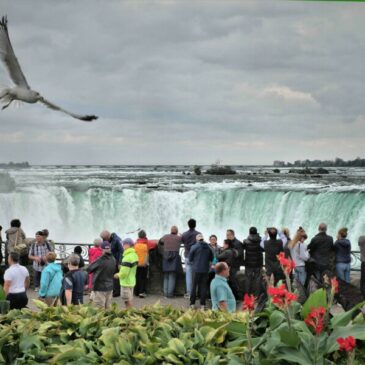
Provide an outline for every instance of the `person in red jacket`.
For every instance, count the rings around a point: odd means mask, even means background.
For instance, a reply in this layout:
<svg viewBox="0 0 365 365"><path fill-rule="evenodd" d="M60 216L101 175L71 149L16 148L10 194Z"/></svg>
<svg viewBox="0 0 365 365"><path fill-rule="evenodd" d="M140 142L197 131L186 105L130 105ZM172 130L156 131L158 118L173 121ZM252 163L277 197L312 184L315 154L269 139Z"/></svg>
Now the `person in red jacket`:
<svg viewBox="0 0 365 365"><path fill-rule="evenodd" d="M97 260L103 253L101 246L102 240L98 238L96 239L95 239L93 243L94 245L93 247L89 248L88 254L89 256L89 264L90 264ZM88 288L91 290L92 288L92 273L89 274Z"/></svg>

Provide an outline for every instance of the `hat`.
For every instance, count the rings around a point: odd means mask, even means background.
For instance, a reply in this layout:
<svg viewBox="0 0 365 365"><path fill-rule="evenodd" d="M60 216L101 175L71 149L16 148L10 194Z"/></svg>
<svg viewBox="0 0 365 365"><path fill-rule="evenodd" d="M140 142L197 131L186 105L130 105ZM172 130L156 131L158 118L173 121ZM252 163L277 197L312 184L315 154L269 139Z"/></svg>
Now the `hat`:
<svg viewBox="0 0 365 365"><path fill-rule="evenodd" d="M110 244L111 243L107 241L103 241L101 245L101 248L104 250L110 249L111 248Z"/></svg>
<svg viewBox="0 0 365 365"><path fill-rule="evenodd" d="M131 245L129 246L134 246L134 241L130 238L125 238L122 242L123 246L125 244Z"/></svg>
<svg viewBox="0 0 365 365"><path fill-rule="evenodd" d="M197 235L196 238L197 242L200 241L204 240L204 238L202 234L201 233Z"/></svg>

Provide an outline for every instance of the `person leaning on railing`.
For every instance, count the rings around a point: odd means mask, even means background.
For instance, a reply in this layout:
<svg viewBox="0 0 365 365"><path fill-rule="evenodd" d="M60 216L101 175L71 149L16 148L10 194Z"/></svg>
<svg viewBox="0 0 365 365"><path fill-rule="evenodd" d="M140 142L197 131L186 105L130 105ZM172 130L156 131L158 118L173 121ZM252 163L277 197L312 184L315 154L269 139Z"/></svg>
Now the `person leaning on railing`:
<svg viewBox="0 0 365 365"><path fill-rule="evenodd" d="M360 236L358 241L358 245L360 249L361 268L361 272L360 289L365 299L365 236Z"/></svg>

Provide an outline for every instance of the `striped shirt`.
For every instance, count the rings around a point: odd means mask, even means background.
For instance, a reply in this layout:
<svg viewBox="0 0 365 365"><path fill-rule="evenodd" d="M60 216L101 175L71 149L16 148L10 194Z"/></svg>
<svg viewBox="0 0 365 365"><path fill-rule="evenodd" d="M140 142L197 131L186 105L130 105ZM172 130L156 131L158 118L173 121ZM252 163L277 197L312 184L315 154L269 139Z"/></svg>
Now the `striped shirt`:
<svg viewBox="0 0 365 365"><path fill-rule="evenodd" d="M47 241L46 240L44 244L33 243L30 249L29 255L32 256L40 257L44 260L48 252L52 252L51 251L50 247ZM44 266L44 261L42 266L40 262L39 262L35 260L33 262L33 266L34 270L40 272L43 270Z"/></svg>

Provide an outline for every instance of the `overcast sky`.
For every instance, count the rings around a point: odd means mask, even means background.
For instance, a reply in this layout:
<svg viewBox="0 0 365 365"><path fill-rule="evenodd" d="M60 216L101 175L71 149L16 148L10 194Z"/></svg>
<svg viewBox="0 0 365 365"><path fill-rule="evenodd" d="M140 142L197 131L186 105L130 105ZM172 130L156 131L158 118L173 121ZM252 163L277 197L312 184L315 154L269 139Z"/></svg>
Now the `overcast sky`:
<svg viewBox="0 0 365 365"><path fill-rule="evenodd" d="M48 109L41 105L23 105L0 111L0 162L27 160L34 164L103 164L180 164L211 163L218 159L228 164L265 164L277 159L291 161L296 159L341 157L347 159L364 156L365 120L365 4L347 3L275 1L91 1L27 1L1 0L0 12L8 15L10 37L16 54L30 85L52 101L74 112L98 114L101 119L89 125ZM5 69L0 68L0 81L2 85L10 84Z"/></svg>

